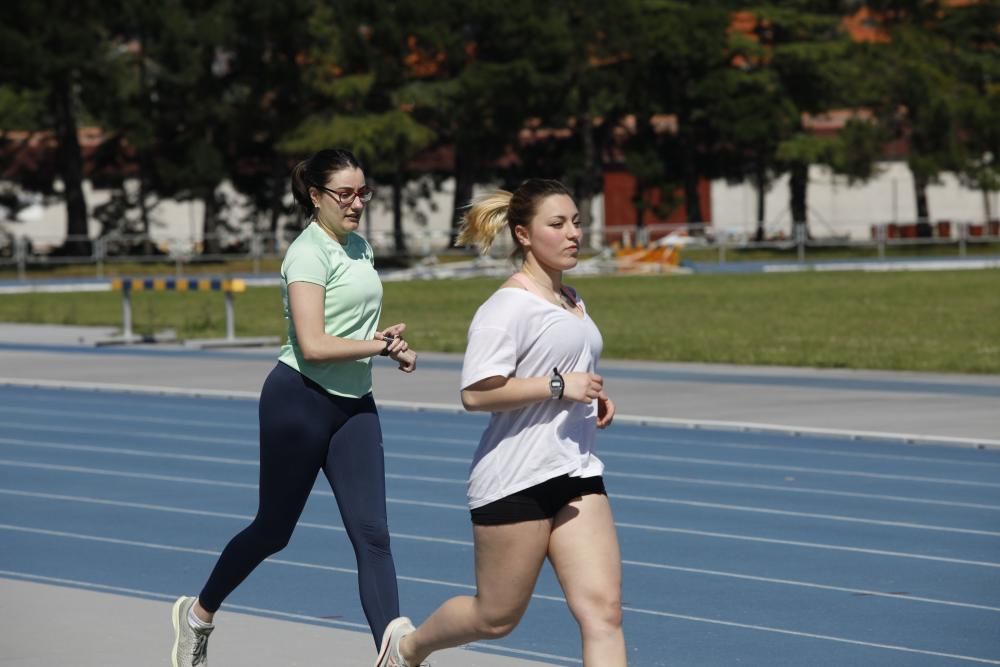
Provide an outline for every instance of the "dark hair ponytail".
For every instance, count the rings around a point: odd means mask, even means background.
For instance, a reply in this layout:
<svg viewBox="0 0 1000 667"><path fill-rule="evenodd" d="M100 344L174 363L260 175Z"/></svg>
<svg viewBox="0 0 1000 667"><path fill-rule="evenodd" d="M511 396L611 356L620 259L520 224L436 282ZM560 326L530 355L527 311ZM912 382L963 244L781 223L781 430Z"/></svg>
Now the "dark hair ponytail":
<svg viewBox="0 0 1000 667"><path fill-rule="evenodd" d="M307 215L313 214L314 207L309 191L310 187L324 187L332 174L343 169L353 168L363 170L362 166L356 157L349 151L342 149L323 149L308 159L299 163L292 169L291 178L292 193L297 203Z"/></svg>

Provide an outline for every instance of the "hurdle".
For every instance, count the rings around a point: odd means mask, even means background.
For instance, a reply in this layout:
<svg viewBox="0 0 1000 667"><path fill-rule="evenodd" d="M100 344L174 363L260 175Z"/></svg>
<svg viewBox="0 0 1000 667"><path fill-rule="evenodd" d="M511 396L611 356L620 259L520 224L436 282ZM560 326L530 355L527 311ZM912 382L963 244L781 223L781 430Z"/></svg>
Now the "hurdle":
<svg viewBox="0 0 1000 667"><path fill-rule="evenodd" d="M195 347L268 345L280 343L279 337L237 338L235 334L235 311L234 294L246 292L246 282L240 279L200 278L115 278L111 283L112 290L122 293L122 336L97 342L98 345L161 342L171 342L176 340L176 335L172 330L151 335L137 335L133 330L132 303L132 293L140 291L220 291L224 294L225 306L226 333L223 339L195 339L183 341L186 346Z"/></svg>

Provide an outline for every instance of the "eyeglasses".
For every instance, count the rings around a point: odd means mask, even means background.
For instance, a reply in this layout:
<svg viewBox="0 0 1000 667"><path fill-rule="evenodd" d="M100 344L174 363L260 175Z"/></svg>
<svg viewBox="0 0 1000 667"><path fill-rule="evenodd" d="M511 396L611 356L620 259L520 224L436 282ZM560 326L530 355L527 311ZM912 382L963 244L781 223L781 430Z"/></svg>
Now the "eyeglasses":
<svg viewBox="0 0 1000 667"><path fill-rule="evenodd" d="M313 186L318 189L322 190L331 195L336 202L342 206L347 206L353 203L355 198L359 198L365 204L371 201L375 194L373 189L366 187L361 190L356 191L348 189L339 190L335 190L321 186Z"/></svg>

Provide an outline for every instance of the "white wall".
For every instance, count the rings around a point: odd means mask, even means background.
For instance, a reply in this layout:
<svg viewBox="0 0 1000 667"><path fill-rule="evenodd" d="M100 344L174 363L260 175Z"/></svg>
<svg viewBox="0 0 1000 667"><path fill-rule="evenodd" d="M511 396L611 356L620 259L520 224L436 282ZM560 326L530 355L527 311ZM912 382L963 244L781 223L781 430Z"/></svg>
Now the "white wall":
<svg viewBox="0 0 1000 667"><path fill-rule="evenodd" d="M828 168L815 166L810 168L808 196L810 231L817 236L849 236L854 240L870 239L870 225L874 223L913 222L917 219L912 175L904 162L887 162L879 164L881 174L868 183L849 186L845 178L834 175ZM940 184L928 187L928 202L931 220L981 223L986 220L982 192L963 187L953 175L945 174ZM752 234L756 228L756 193L751 184L730 185L724 181L713 181L711 189L713 221L716 227L728 229L736 233ZM769 235L783 232L789 236L791 224L788 179L785 175L771 187L765 198L765 221ZM994 192L989 199L993 217L1000 217L1000 193Z"/></svg>
<svg viewBox="0 0 1000 667"><path fill-rule="evenodd" d="M404 206L404 225L413 252L428 252L444 247L449 239L454 180L449 178L429 198L418 201L415 207ZM151 237L166 249L172 248L182 253L187 252L193 243L201 243L203 206L200 201L182 202L164 200L151 212L155 222L151 231ZM19 237L30 237L35 248L40 251L63 244L66 234L66 213L64 203L57 197L43 203L39 197L37 203L21 211L17 221L0 218L0 229ZM376 184L378 193L362 219L361 232L377 247L392 247L392 195L390 186ZM84 191L89 211L109 200L111 192L107 190L95 190L85 181ZM592 213L595 227L600 230L603 225L603 197L597 196L592 203ZM229 213L233 222L245 216L248 209L237 207ZM225 183L221 190L232 200L239 200L240 196ZM100 225L91 218L89 228L92 239L100 233ZM492 186L482 185L475 189L474 196L486 191Z"/></svg>

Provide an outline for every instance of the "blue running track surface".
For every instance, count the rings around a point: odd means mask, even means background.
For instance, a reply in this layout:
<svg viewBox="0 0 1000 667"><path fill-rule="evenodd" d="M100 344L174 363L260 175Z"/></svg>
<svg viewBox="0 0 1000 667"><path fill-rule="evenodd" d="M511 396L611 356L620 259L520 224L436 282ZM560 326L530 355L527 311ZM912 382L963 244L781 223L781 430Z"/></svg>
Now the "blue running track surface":
<svg viewBox="0 0 1000 667"><path fill-rule="evenodd" d="M1000 451L876 441L616 424L598 437L624 557L624 623L633 667L668 665L836 666L1000 664ZM108 392L0 387L0 576L78 586L147 597L197 593L225 542L248 522L256 508L257 452L256 402L250 400L189 398ZM448 596L474 592L471 528L465 503L465 476L484 416L382 408L390 518L403 612L420 621ZM366 630L356 591L353 554L325 479L321 476L289 547L262 565L226 604L276 617L297 614L327 625ZM546 566L527 615L512 635L480 649L562 665L580 664L579 634L552 571Z"/></svg>

